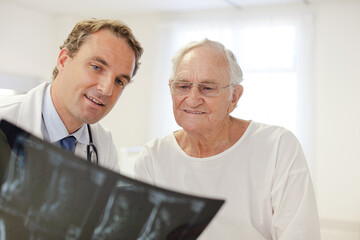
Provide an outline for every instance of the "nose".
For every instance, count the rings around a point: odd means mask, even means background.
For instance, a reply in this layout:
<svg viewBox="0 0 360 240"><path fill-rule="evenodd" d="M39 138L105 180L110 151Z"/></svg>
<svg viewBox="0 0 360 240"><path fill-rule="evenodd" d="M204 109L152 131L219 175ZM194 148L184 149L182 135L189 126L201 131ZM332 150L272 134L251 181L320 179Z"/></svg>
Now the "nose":
<svg viewBox="0 0 360 240"><path fill-rule="evenodd" d="M97 91L106 96L111 96L112 94L114 84L114 80L115 81L113 77L105 77L100 79L98 84L97 85Z"/></svg>
<svg viewBox="0 0 360 240"><path fill-rule="evenodd" d="M201 93L200 92L197 85L193 85L188 94L186 99L189 106L195 107L201 104L204 100Z"/></svg>

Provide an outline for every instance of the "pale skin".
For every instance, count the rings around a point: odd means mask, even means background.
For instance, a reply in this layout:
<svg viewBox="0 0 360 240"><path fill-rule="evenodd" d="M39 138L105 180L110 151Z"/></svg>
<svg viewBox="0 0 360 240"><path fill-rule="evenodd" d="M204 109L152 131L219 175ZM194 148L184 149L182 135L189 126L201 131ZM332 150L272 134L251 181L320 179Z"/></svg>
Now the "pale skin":
<svg viewBox="0 0 360 240"><path fill-rule="evenodd" d="M240 119L235 118L229 115L234 109L243 92L243 88L240 84L234 87L232 96L230 88L223 89L218 97L206 97L201 94L197 87L193 87L188 95L182 95L172 94L174 116L176 121L183 129L174 133L176 139L180 147L190 156L200 158L209 157L221 153L236 143L244 133L250 122ZM179 63L175 73L175 80L189 81L194 83L207 82L215 83L222 87L230 84L230 78L227 61L223 53L218 50L202 46L193 49L186 53Z"/></svg>
<svg viewBox="0 0 360 240"><path fill-rule="evenodd" d="M101 119L113 108L125 87L130 81L133 75L133 71L135 66L135 55L124 39L119 38L107 29L103 29L90 35L80 47L75 56L71 57L66 47L59 54L57 64L57 68L59 72L51 87L51 97L55 108L70 134L76 131L85 123L91 124L97 122Z"/></svg>

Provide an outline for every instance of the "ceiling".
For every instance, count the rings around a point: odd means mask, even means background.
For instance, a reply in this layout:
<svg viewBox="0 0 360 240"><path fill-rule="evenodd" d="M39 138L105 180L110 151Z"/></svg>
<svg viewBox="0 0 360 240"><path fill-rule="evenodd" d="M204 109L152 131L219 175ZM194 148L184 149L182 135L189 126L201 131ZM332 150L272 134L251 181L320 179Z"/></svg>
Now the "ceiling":
<svg viewBox="0 0 360 240"><path fill-rule="evenodd" d="M30 9L45 12L50 14L63 15L89 16L90 15L97 16L105 13L109 15L126 15L138 13L165 12L194 11L192 10L210 10L218 8L235 7L240 8L257 5L269 5L287 3L297 3L302 2L307 3L315 0L30 0L0 0L1 1L6 2Z"/></svg>

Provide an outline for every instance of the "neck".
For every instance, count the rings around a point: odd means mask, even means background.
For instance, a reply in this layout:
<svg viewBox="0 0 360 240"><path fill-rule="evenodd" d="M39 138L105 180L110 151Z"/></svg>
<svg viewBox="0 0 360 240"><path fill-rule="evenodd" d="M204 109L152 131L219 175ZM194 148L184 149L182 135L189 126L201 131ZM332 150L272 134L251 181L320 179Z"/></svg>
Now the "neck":
<svg viewBox="0 0 360 240"><path fill-rule="evenodd" d="M189 156L201 158L213 156L225 151L237 142L241 137L249 124L249 122L231 117L227 120L221 129L214 129L203 134L201 133L190 133L183 130L176 132L175 135L177 141L179 145Z"/></svg>
<svg viewBox="0 0 360 240"><path fill-rule="evenodd" d="M63 103L62 104L61 98L56 90L60 86L57 86L58 82L54 80L51 87L50 91L51 99L56 110L58 114L65 126L69 134L71 134L78 130L83 124L84 123L80 122L76 119L72 118L70 113L66 110L66 108Z"/></svg>

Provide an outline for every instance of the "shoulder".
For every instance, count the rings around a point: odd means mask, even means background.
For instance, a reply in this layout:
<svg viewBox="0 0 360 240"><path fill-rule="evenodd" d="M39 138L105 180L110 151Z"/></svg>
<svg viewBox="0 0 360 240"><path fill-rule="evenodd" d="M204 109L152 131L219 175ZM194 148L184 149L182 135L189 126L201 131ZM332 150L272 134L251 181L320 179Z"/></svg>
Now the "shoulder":
<svg viewBox="0 0 360 240"><path fill-rule="evenodd" d="M292 139L297 141L296 136L289 130L281 126L265 124L266 123L261 123L252 121L249 126L248 129L248 134L251 138L255 138L259 140L270 141L278 141L285 138L289 140Z"/></svg>
<svg viewBox="0 0 360 240"><path fill-rule="evenodd" d="M43 97L43 93L45 89L45 87L50 83L43 83L32 89L28 92L24 94L20 94L11 96L0 96L0 109L5 109L15 107L20 105L29 99L31 99L36 96L40 96L41 100Z"/></svg>
<svg viewBox="0 0 360 240"><path fill-rule="evenodd" d="M255 123L252 135L253 137L251 140L255 148L267 153L268 154L274 156L274 163L279 172L282 172L278 169L283 169L283 171L294 171L294 169L301 169L307 172L307 165L302 147L299 141L295 135L289 130L283 127L279 126L270 125L259 123Z"/></svg>
<svg viewBox="0 0 360 240"><path fill-rule="evenodd" d="M23 94L21 95L17 95L4 97L0 97L0 119L4 118L5 119L9 121L16 122L21 112L26 96L27 95Z"/></svg>
<svg viewBox="0 0 360 240"><path fill-rule="evenodd" d="M176 139L175 141L174 133L172 133L155 139L154 139L145 144L144 149L146 149L150 150L154 152L162 152L166 149L167 149L171 146L175 145Z"/></svg>
<svg viewBox="0 0 360 240"><path fill-rule="evenodd" d="M145 144L140 153L138 156L138 161L155 161L155 160L159 162L163 161L164 157L168 159L172 156L178 152L177 150L175 137L174 136L172 132L171 134L161 137L152 140Z"/></svg>
<svg viewBox="0 0 360 240"><path fill-rule="evenodd" d="M22 103L24 99L25 95L23 94L19 95L9 96L0 96L0 110L6 109L12 107L13 107Z"/></svg>
<svg viewBox="0 0 360 240"><path fill-rule="evenodd" d="M135 162L134 168L135 176L137 179L151 184L155 184L155 179L156 172L159 172L161 168L168 166L167 164L162 164L170 162L166 160L171 159L171 155L175 153L173 146L175 139L172 132L171 134L161 137L152 140L144 145L141 152L137 156Z"/></svg>
<svg viewBox="0 0 360 240"><path fill-rule="evenodd" d="M284 127L255 122L251 122L246 132L245 133L240 145L239 145L241 150L252 151L263 155L265 159L267 155L278 156L280 154L286 153L291 155L293 154L298 155L302 150L300 143L295 135L290 131Z"/></svg>
<svg viewBox="0 0 360 240"><path fill-rule="evenodd" d="M9 120L14 119L18 117L23 113L25 114L29 112L29 114L33 112L35 107L37 109L42 106L43 97L45 88L49 83L42 83L25 94L21 94L12 96L4 96L0 97L0 118L5 118Z"/></svg>

